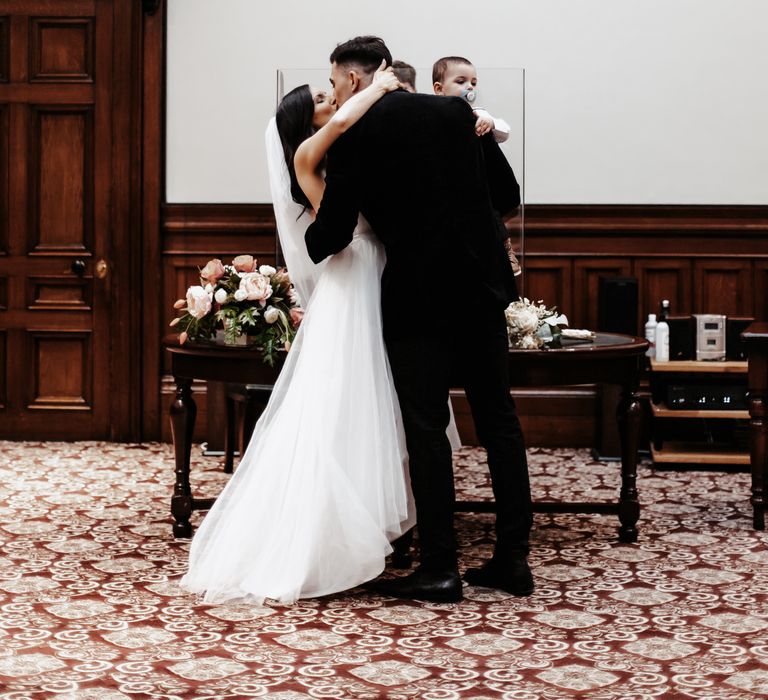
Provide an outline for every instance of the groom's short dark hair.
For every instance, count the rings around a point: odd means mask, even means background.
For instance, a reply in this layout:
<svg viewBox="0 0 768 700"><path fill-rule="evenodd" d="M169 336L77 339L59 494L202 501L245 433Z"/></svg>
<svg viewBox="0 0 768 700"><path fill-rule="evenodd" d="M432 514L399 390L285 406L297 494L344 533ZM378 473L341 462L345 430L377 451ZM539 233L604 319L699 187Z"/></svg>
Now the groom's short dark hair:
<svg viewBox="0 0 768 700"><path fill-rule="evenodd" d="M337 45L330 56L330 62L339 65L357 65L366 73L373 73L380 65L384 59L388 67L393 63L391 53L382 39L375 36L359 36Z"/></svg>

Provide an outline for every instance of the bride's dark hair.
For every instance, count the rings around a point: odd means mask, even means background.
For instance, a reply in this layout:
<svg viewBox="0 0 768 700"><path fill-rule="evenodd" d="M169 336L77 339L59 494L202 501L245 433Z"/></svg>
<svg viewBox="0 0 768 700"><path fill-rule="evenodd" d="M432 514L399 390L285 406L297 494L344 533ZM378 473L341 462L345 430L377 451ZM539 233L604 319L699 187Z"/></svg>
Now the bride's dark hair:
<svg viewBox="0 0 768 700"><path fill-rule="evenodd" d="M296 175L294 163L295 154L300 144L315 132L312 122L314 115L314 100L309 86L305 84L298 87L287 93L281 101L276 111L276 123L290 177L291 187L291 193L293 200L306 208L312 209L312 204L299 186Z"/></svg>

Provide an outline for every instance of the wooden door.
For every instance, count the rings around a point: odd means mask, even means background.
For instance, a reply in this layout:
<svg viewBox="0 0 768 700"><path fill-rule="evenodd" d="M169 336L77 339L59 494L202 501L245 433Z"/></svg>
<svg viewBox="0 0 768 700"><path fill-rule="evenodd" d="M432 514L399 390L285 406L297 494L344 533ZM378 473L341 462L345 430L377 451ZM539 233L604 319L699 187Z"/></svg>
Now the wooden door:
<svg viewBox="0 0 768 700"><path fill-rule="evenodd" d="M119 320L110 319L112 164L113 9L111 0L13 0L0 2L0 289L0 438L75 439L110 437L110 379L111 359L110 326Z"/></svg>

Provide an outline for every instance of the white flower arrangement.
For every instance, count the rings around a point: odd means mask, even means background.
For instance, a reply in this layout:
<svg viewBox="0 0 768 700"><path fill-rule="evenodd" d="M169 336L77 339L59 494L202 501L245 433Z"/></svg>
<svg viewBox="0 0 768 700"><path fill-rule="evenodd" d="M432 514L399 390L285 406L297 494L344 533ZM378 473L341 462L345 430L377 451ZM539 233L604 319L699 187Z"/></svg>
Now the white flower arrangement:
<svg viewBox="0 0 768 700"><path fill-rule="evenodd" d="M549 343L558 342L568 321L566 316L558 313L556 307L546 307L541 300L534 303L528 299L522 297L517 301L511 303L505 311L510 345L515 348L528 349L535 349L540 348Z"/></svg>

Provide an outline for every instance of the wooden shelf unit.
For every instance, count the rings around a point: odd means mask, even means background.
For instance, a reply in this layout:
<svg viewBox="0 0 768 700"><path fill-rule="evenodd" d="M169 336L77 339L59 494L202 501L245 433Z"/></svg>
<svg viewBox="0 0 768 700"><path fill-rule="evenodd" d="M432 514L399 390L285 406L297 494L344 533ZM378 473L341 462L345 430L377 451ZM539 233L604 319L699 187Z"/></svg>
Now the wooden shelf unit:
<svg viewBox="0 0 768 700"><path fill-rule="evenodd" d="M678 409L670 409L664 403L658 404L651 403L651 408L653 416L659 418L691 418L714 419L736 419L749 420L749 412L745 409L730 409L700 410Z"/></svg>
<svg viewBox="0 0 768 700"><path fill-rule="evenodd" d="M651 451L652 458L655 463L699 464L750 465L750 457L748 453L721 450L705 451L700 444L669 441L663 449L658 450L652 446Z"/></svg>
<svg viewBox="0 0 768 700"><path fill-rule="evenodd" d="M747 374L747 361L698 361L692 360L659 362L654 359L650 359L651 372L686 373L729 374Z"/></svg>
<svg viewBox="0 0 768 700"><path fill-rule="evenodd" d="M712 446L704 442L684 442L676 440L664 440L654 439L651 448L652 461L662 464L747 465L751 462L748 451L723 449L722 445ZM658 382L665 384L675 380L673 376L697 374L722 378L726 375L733 375L738 382L742 377L746 386L747 370L747 361L677 361L661 362L651 359L651 383ZM654 420L681 419L722 420L750 420L749 412L745 409L670 409L663 400L656 403L651 401L651 410Z"/></svg>

